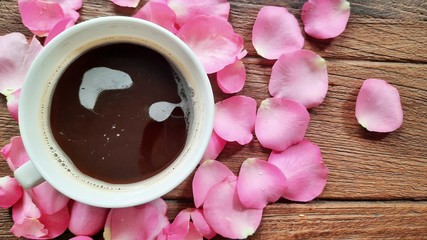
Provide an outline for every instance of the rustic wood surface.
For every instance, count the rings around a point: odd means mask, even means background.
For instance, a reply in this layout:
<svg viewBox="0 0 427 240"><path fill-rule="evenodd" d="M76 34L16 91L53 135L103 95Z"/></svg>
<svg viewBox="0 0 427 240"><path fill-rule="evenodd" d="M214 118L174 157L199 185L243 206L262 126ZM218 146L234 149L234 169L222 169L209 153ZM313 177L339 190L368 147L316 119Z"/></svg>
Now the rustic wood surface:
<svg viewBox="0 0 427 240"><path fill-rule="evenodd" d="M311 120L307 136L321 147L325 163L330 171L327 186L319 198L310 203L291 203L283 200L267 207L260 227L252 239L427 239L427 153L426 149L427 135L427 3L423 0L383 1L353 0L351 4L351 16L346 30L341 36L329 41L319 41L306 36L305 48L315 51L327 60L330 84L325 102L317 108L310 110ZM399 89L404 113L403 127L392 133L384 134L369 133L359 126L354 116L355 100L362 81L367 78L383 78ZM253 0L231 1L230 20L236 31L244 37L245 46L249 53L244 60L247 68L247 82L240 94L251 96L260 102L268 96L267 86L273 62L264 60L257 55L251 43L251 30L258 11L263 5L273 5L286 7L300 19L300 9L305 1ZM230 143L218 159L237 173L241 163L248 157L266 158L269 153L255 140L244 147ZM22 25L16 2L11 0L0 0L0 35L18 31L31 38L31 33ZM137 10L117 7L107 0L85 0L79 21L101 16L114 15L131 15ZM191 177L175 190L165 196L170 209L169 215L172 219L180 209L191 206ZM6 145L11 137L19 134L17 125L7 112L5 99L0 97L0 146ZM4 209L0 211L0 239L15 239L9 230L12 225L10 210ZM12 174L4 161L0 159L0 177ZM219 92L213 77L211 77L217 102L229 96ZM66 239L73 235L66 233L61 239ZM146 1L141 1L141 7Z"/></svg>

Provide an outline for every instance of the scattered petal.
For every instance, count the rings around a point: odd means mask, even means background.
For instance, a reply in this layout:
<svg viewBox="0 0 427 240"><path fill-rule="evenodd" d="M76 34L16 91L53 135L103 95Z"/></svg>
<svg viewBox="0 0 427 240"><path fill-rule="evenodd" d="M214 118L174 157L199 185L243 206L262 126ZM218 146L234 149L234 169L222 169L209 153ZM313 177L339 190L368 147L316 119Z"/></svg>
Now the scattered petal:
<svg viewBox="0 0 427 240"><path fill-rule="evenodd" d="M233 96L229 98L219 102L215 104L215 110L214 129L217 134L223 139L230 142L235 141L242 145L249 143L253 138L253 131L255 126L256 112L256 102L253 98L245 96Z"/></svg>
<svg viewBox="0 0 427 240"><path fill-rule="evenodd" d="M236 93L243 89L246 79L246 70L244 65L242 61L236 61L236 62L227 66L218 72L217 73L217 82L220 89L225 93Z"/></svg>
<svg viewBox="0 0 427 240"><path fill-rule="evenodd" d="M216 233L209 225L206 221L206 220L203 213L203 209L194 209L191 213L191 219L194 225L197 230L204 238L209 239L213 238L216 234Z"/></svg>
<svg viewBox="0 0 427 240"><path fill-rule="evenodd" d="M215 160L225 147L226 141L224 140L215 133L215 131L213 131L207 149L202 158L202 159L201 163L207 160Z"/></svg>
<svg viewBox="0 0 427 240"><path fill-rule="evenodd" d="M140 1L141 0L112 0L113 3L119 6L126 7L130 7L134 8L137 7Z"/></svg>
<svg viewBox="0 0 427 240"><path fill-rule="evenodd" d="M69 239L70 240L94 240L90 237L86 236L78 236L74 237Z"/></svg>
<svg viewBox="0 0 427 240"><path fill-rule="evenodd" d="M235 33L231 24L222 18L211 16L198 16L185 24L178 30L177 35L180 38L191 48L201 62L208 74L217 72L226 66L233 63L237 60L238 56L243 48L243 41L241 36Z"/></svg>
<svg viewBox="0 0 427 240"><path fill-rule="evenodd" d="M203 240L203 237L192 222L189 222L189 229L187 235L186 235L184 240ZM181 239L176 239L179 240Z"/></svg>
<svg viewBox="0 0 427 240"><path fill-rule="evenodd" d="M5 177L0 177L0 208L8 208L12 207L15 203L21 199L23 193L23 189L22 188L19 184L16 179L9 176L3 176Z"/></svg>
<svg viewBox="0 0 427 240"><path fill-rule="evenodd" d="M66 207L70 199L56 190L47 182L43 182L29 190L29 193L33 201L42 212L48 214L52 214L57 212Z"/></svg>
<svg viewBox="0 0 427 240"><path fill-rule="evenodd" d="M214 16L227 20L229 13L230 9L230 5L227 0L167 0L167 3L171 9L173 9L176 14L176 22L179 26L183 25L194 18L201 15Z"/></svg>
<svg viewBox="0 0 427 240"><path fill-rule="evenodd" d="M205 219L214 231L226 238L241 239L246 238L254 233L258 227L261 221L263 209L253 209L244 207L240 201L238 196L236 186L237 177L231 176L223 181L213 186L209 191L203 206Z"/></svg>
<svg viewBox="0 0 427 240"><path fill-rule="evenodd" d="M21 91L21 89L17 89L6 96L7 103L7 107L9 112L13 118L17 121L18 121L18 112L19 102Z"/></svg>
<svg viewBox="0 0 427 240"><path fill-rule="evenodd" d="M233 172L230 170L223 164L215 160L207 160L201 164L195 173L192 184L194 203L198 209L203 203L205 201L206 195L211 187L222 181L229 176L234 176Z"/></svg>
<svg viewBox="0 0 427 240"><path fill-rule="evenodd" d="M7 161L9 168L13 171L14 171L29 160L29 158L23 145L22 138L19 136L14 136L16 137L12 137L10 143L5 146L1 149L1 151L3 158Z"/></svg>
<svg viewBox="0 0 427 240"><path fill-rule="evenodd" d="M350 15L350 3L345 0L309 0L302 6L302 11L301 18L304 24L304 29L307 34L315 38L320 39L327 39L336 37L342 33L345 29Z"/></svg>
<svg viewBox="0 0 427 240"><path fill-rule="evenodd" d="M356 102L355 115L360 125L370 131L379 132L392 132L398 129L403 124L403 112L400 99L399 91L393 86L389 84L384 80L378 79L368 79L363 82L362 88L359 91Z"/></svg>
<svg viewBox="0 0 427 240"><path fill-rule="evenodd" d="M273 6L265 6L259 11L253 27L252 40L254 47L259 55L267 59L278 59L280 55L301 49L305 43L297 20L293 14L289 13L286 8Z"/></svg>
<svg viewBox="0 0 427 240"><path fill-rule="evenodd" d="M296 102L282 98L270 98L263 100L258 110L256 118L255 131L257 138L262 146L277 151L282 151L292 145L302 141L304 137L309 124L310 116L308 112L304 106Z"/></svg>
<svg viewBox="0 0 427 240"><path fill-rule="evenodd" d="M58 22L51 30L48 34L45 40L44 45L48 44L51 40L66 29L70 27L74 26L75 23L73 19L71 18L67 18Z"/></svg>
<svg viewBox="0 0 427 240"><path fill-rule="evenodd" d="M109 210L105 208L102 208L91 206L75 201L72 205L70 213L70 222L68 227L71 232L76 235L88 236L92 236L100 231L104 227Z"/></svg>
<svg viewBox="0 0 427 240"><path fill-rule="evenodd" d="M163 27L173 33L177 33L177 29L175 25L176 16L174 11L165 3L149 1L132 17L134 17L146 20L154 23L158 25Z"/></svg>
<svg viewBox="0 0 427 240"><path fill-rule="evenodd" d="M269 91L272 96L277 97L283 97L300 103L307 108L316 107L322 103L326 95L328 88L328 74L325 60L317 54L309 50L299 50L287 54L283 54L276 62L273 66L269 86Z"/></svg>
<svg viewBox="0 0 427 240"><path fill-rule="evenodd" d="M185 209L181 211L180 211L172 223L162 230L168 240L178 240L185 239L189 232L190 224L190 216L191 212L189 209Z"/></svg>
<svg viewBox="0 0 427 240"><path fill-rule="evenodd" d="M237 181L237 190L240 201L245 207L250 208L262 209L269 203L276 202L284 193L287 187L286 178L281 171L274 165L266 161L254 158L249 158L243 162L239 173L239 177Z"/></svg>
<svg viewBox="0 0 427 240"><path fill-rule="evenodd" d="M272 152L269 157L268 161L279 168L287 178L288 187L283 197L289 200L304 202L310 201L317 197L323 190L326 184L328 173L328 168L324 165L319 147L308 140L304 140L296 145L290 147L282 152Z"/></svg>

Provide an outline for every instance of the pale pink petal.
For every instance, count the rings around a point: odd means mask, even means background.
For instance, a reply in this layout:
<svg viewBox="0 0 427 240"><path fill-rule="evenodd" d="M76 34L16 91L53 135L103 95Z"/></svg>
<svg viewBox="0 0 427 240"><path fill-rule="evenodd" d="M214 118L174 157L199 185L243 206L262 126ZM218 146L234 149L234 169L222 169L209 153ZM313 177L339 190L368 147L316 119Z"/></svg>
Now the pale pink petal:
<svg viewBox="0 0 427 240"><path fill-rule="evenodd" d="M34 37L29 44L24 35L20 33L11 33L0 37L0 93L7 96L18 89L22 87L26 74L33 60L42 48L42 44Z"/></svg>
<svg viewBox="0 0 427 240"><path fill-rule="evenodd" d="M200 209L194 209L191 213L191 219L194 225L197 230L204 238L209 239L213 238L216 234L216 233L209 225L206 221L204 216L203 213L203 209L198 208Z"/></svg>
<svg viewBox="0 0 427 240"><path fill-rule="evenodd" d="M173 222L164 229L163 230L164 234L166 234L168 240L180 240L185 239L185 238L189 232L190 224L190 218L191 210L187 209L184 209L178 213Z"/></svg>
<svg viewBox="0 0 427 240"><path fill-rule="evenodd" d="M282 152L272 152L268 160L271 164L275 165L283 172L287 179L288 187L283 196L284 198L295 201L305 202L310 201L318 196L323 190L326 184L328 173L328 168L324 165L319 147L308 140L304 140L296 145L290 147Z"/></svg>
<svg viewBox="0 0 427 240"><path fill-rule="evenodd" d="M51 29L60 21L65 17L64 11L59 3L55 2L51 2L36 0L18 0L19 9L23 23L30 31L39 36L46 36Z"/></svg>
<svg viewBox="0 0 427 240"><path fill-rule="evenodd" d="M396 130L402 125L403 119L403 112L400 99L399 91L393 86L389 84L384 80L378 79L368 79L363 82L362 88L359 91L356 102L355 114L358 121L363 127L370 131L379 132L391 132Z"/></svg>
<svg viewBox="0 0 427 240"><path fill-rule="evenodd" d="M21 91L21 89L17 89L6 96L7 103L7 107L9 112L13 118L17 121L18 121L18 112L19 102Z"/></svg>
<svg viewBox="0 0 427 240"><path fill-rule="evenodd" d="M61 6L64 9L79 10L82 6L82 0L48 0L51 2L58 2Z"/></svg>
<svg viewBox="0 0 427 240"><path fill-rule="evenodd" d="M246 238L254 233L258 227L261 221L263 209L257 209L247 208L243 206L238 197L236 183L237 177L231 176L211 188L207 195L203 206L205 219L214 231L226 238L241 239Z"/></svg>
<svg viewBox="0 0 427 240"><path fill-rule="evenodd" d="M15 203L21 199L23 193L23 189L22 188L19 184L16 179L9 176L3 176L5 177L0 177L0 208L8 208L12 207Z"/></svg>
<svg viewBox="0 0 427 240"><path fill-rule="evenodd" d="M195 173L192 184L193 194L194 203L197 208L201 206L205 200L206 195L211 187L218 183L222 181L229 176L234 176L233 172L229 169L223 164L215 160L207 160L201 164Z"/></svg>
<svg viewBox="0 0 427 240"><path fill-rule="evenodd" d="M276 202L284 193L287 187L286 178L281 171L274 165L264 160L253 158L249 158L242 163L237 182L237 190L240 201L245 207L250 208L262 209L269 203Z"/></svg>
<svg viewBox="0 0 427 240"><path fill-rule="evenodd" d="M46 38L44 43L45 45L47 44L55 37L66 29L72 26L74 26L75 21L71 18L67 18L60 21L54 26L48 34Z"/></svg>
<svg viewBox="0 0 427 240"><path fill-rule="evenodd" d="M243 89L246 79L246 70L244 65L242 61L236 61L236 62L227 66L223 69L218 72L217 73L217 82L220 89L225 93L236 93Z"/></svg>
<svg viewBox="0 0 427 240"><path fill-rule="evenodd" d="M23 145L22 139L20 136L16 136L11 138L10 143L5 146L1 149L1 151L3 158L7 161L9 168L13 171L14 171L29 160L29 157Z"/></svg>
<svg viewBox="0 0 427 240"><path fill-rule="evenodd" d="M134 8L137 7L140 1L141 0L112 0L113 3L119 6L126 7L130 7Z"/></svg>
<svg viewBox="0 0 427 240"><path fill-rule="evenodd" d="M42 213L47 214L52 214L57 212L67 206L68 202L69 202L69 198L55 190L48 182L44 182L34 187L28 191L33 201Z"/></svg>
<svg viewBox="0 0 427 240"><path fill-rule="evenodd" d="M208 145L207 149L202 158L201 163L207 160L215 160L222 151L224 148L226 144L226 141L221 138L213 131Z"/></svg>
<svg viewBox="0 0 427 240"><path fill-rule="evenodd" d="M238 60L240 60L244 58L248 53L246 49L243 49L237 56Z"/></svg>
<svg viewBox="0 0 427 240"><path fill-rule="evenodd" d="M162 198L158 198L154 200L150 202L149 201L149 205L155 207L160 215L165 215L166 217L167 211L167 204Z"/></svg>
<svg viewBox="0 0 427 240"><path fill-rule="evenodd" d="M296 102L282 98L269 98L262 101L257 113L255 128L255 131L257 138L262 146L277 151L282 151L292 145L301 141L304 137L309 124L310 116L308 112L304 106Z"/></svg>
<svg viewBox="0 0 427 240"><path fill-rule="evenodd" d="M93 240L93 238L86 236L78 236L74 237L69 239L70 240Z"/></svg>
<svg viewBox="0 0 427 240"><path fill-rule="evenodd" d="M70 213L70 222L68 227L71 232L76 235L92 236L100 231L104 227L109 210L109 209L91 206L75 201L72 205Z"/></svg>
<svg viewBox="0 0 427 240"><path fill-rule="evenodd" d="M226 66L235 62L243 48L243 41L241 36L235 33L231 24L222 18L211 16L198 16L185 24L178 30L177 35L180 38L192 49L204 67L207 73L209 74L217 72Z"/></svg>
<svg viewBox="0 0 427 240"><path fill-rule="evenodd" d="M326 95L328 88L328 75L326 61L317 54L309 50L299 50L287 54L283 54L276 62L273 66L269 86L269 91L272 96L277 97L283 97L300 103L307 108L316 107L322 103Z"/></svg>
<svg viewBox="0 0 427 240"><path fill-rule="evenodd" d="M309 0L302 6L302 11L301 18L304 24L304 29L307 34L315 38L320 39L327 39L336 37L342 33L345 29L350 15L350 3L345 0Z"/></svg>
<svg viewBox="0 0 427 240"><path fill-rule="evenodd" d="M146 20L154 23L158 25L163 27L173 33L177 33L177 29L175 25L176 16L174 11L165 3L149 1L132 17L134 17Z"/></svg>
<svg viewBox="0 0 427 240"><path fill-rule="evenodd" d="M293 14L289 13L286 8L274 6L265 6L259 11L253 27L252 40L253 45L259 55L267 59L278 59L280 55L301 49L305 43L297 20Z"/></svg>
<svg viewBox="0 0 427 240"><path fill-rule="evenodd" d="M216 103L215 108L214 129L217 134L223 139L230 142L235 141L242 145L249 143L253 138L253 132L255 123L256 115L256 102L253 98L245 96L232 96L232 97Z"/></svg>
<svg viewBox="0 0 427 240"><path fill-rule="evenodd" d="M230 9L230 5L227 0L167 0L167 4L173 9L177 17L176 22L180 27L186 23L197 16L204 15L214 16L222 18L227 21Z"/></svg>

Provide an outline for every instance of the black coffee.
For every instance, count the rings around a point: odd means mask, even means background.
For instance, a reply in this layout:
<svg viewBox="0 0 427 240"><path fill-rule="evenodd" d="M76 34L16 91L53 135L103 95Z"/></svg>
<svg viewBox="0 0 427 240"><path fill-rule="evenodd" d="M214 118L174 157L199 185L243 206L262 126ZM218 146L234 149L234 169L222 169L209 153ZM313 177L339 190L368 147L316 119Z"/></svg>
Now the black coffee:
<svg viewBox="0 0 427 240"><path fill-rule="evenodd" d="M176 103L181 101L178 91L178 87L174 77L174 72L167 60L160 54L143 46L127 43L116 43L89 50L69 65L60 78L55 89L51 104L50 115L50 124L55 140L65 153L79 170L89 176L110 183L127 183L136 182L151 177L166 168L181 152L185 144L187 135L186 124L183 111L179 108L175 109L171 116L166 121L159 123L151 120L148 114L148 109L151 104L160 101L166 101ZM81 99L81 95L84 91L92 93L91 104L84 104ZM131 85L122 86L117 76L127 75L131 80ZM84 77L89 81L89 85L82 83ZM103 87L97 86L101 82ZM93 69L104 71L98 72Z"/></svg>

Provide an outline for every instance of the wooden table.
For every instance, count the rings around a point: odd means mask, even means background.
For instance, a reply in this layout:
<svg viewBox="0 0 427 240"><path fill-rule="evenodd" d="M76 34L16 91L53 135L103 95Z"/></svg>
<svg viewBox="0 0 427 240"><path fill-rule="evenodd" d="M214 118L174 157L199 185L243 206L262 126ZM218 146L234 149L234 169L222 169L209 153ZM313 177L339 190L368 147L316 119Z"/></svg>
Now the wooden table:
<svg viewBox="0 0 427 240"><path fill-rule="evenodd" d="M326 99L322 105L310 110L311 120L307 136L321 147L325 163L330 170L327 186L319 198L309 203L293 203L282 200L267 207L260 227L252 239L351 239L386 238L427 239L427 78L427 4L424 0L384 1L372 1L356 0L351 2L351 16L346 31L339 37L330 41L318 41L308 37L304 48L315 51L327 60L330 85ZM369 133L359 126L354 116L355 102L358 91L364 78L384 78L399 89L404 112L404 122L401 128L390 134ZM267 86L273 62L264 60L257 55L251 43L251 30L258 11L264 5L274 5L286 7L300 19L300 10L305 1L253 0L231 1L230 20L236 31L244 37L245 46L249 53L244 59L247 69L247 82L240 94L254 97L258 103L269 96ZM237 173L241 163L248 157L266 158L270 152L261 148L256 139L244 147L230 142L218 159ZM0 36L17 30L31 38L31 34L22 24L15 1L0 0ZM136 10L117 7L107 0L86 0L80 12L82 21L95 17L111 15L132 15ZM169 206L169 214L172 219L180 209L192 206L191 177L175 190L165 196ZM3 96L0 100L0 146L6 145L11 137L19 134L17 125L8 114ZM15 239L9 230L12 225L10 210L0 210L0 239ZM0 176L12 175L5 162L0 161ZM227 98L214 86L217 101Z"/></svg>

